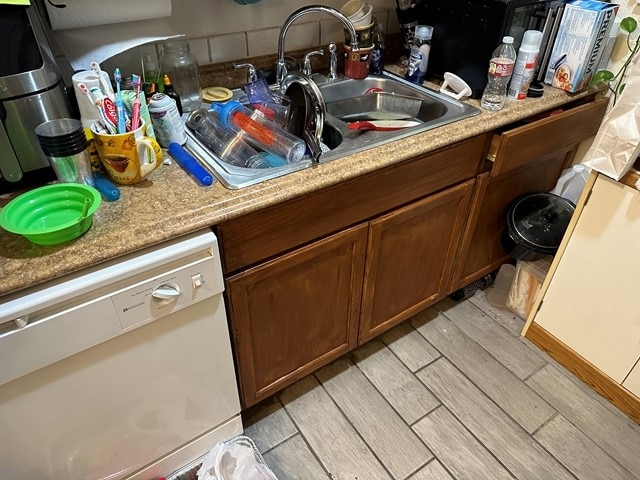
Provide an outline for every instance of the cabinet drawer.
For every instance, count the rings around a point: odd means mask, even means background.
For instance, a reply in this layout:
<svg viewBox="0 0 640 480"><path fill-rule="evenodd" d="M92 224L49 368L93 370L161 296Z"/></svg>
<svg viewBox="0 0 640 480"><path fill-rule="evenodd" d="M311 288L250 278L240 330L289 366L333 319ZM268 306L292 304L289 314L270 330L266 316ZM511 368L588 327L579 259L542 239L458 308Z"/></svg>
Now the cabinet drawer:
<svg viewBox="0 0 640 480"><path fill-rule="evenodd" d="M605 98L599 98L591 102L511 130L506 131L499 135L495 152L495 159L491 174L495 176L522 166L568 150L578 143L592 136L597 132L609 100Z"/></svg>
<svg viewBox="0 0 640 480"><path fill-rule="evenodd" d="M217 226L217 233L223 249L223 271L228 274L257 263L388 211L475 176L486 152L488 136L481 135L445 148L342 182L338 184L222 223Z"/></svg>

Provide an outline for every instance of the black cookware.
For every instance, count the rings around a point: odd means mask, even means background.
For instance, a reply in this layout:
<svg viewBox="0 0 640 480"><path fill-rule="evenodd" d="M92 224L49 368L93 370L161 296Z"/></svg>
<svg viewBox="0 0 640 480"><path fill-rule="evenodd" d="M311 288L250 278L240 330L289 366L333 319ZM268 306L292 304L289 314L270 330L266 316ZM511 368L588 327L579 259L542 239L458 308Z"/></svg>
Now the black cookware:
<svg viewBox="0 0 640 480"><path fill-rule="evenodd" d="M506 227L501 239L503 248L515 259L527 261L533 260L542 255L554 255L557 250L575 209L575 205L567 199L553 194L536 192L523 195L512 201L508 208L506 216Z"/></svg>

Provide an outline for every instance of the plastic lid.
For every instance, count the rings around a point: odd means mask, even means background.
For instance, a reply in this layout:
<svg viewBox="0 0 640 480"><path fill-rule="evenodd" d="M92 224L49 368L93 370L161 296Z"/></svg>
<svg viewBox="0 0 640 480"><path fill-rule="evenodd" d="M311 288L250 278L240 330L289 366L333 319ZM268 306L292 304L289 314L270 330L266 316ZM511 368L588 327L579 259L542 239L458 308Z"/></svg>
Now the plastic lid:
<svg viewBox="0 0 640 480"><path fill-rule="evenodd" d="M504 36L502 42L508 44L513 44L514 42L514 38L511 36Z"/></svg>
<svg viewBox="0 0 640 480"><path fill-rule="evenodd" d="M432 26L424 25L417 25L415 28L414 38L416 38L422 40L431 40L433 31L433 27Z"/></svg>
<svg viewBox="0 0 640 480"><path fill-rule="evenodd" d="M241 103L235 100L231 100L231 101L224 103L215 102L211 104L211 109L212 109L219 114L220 120L224 128L229 128L229 117L232 112L242 106Z"/></svg>
<svg viewBox="0 0 640 480"><path fill-rule="evenodd" d="M534 193L521 196L512 203L507 214L507 227L512 238L521 245L537 253L552 254L557 251L575 209L574 205L568 200L559 196L548 193Z"/></svg>
<svg viewBox="0 0 640 480"><path fill-rule="evenodd" d="M232 98L233 92L227 88L223 87L207 87L202 89L202 95L204 100L208 102L223 102L228 100Z"/></svg>
<svg viewBox="0 0 640 480"><path fill-rule="evenodd" d="M524 34L521 46L520 48L530 48L536 50L539 48L542 38L542 32L535 30L527 30Z"/></svg>
<svg viewBox="0 0 640 480"><path fill-rule="evenodd" d="M585 165L581 164L574 164L572 168L574 172L579 173L580 173L584 172L586 168Z"/></svg>

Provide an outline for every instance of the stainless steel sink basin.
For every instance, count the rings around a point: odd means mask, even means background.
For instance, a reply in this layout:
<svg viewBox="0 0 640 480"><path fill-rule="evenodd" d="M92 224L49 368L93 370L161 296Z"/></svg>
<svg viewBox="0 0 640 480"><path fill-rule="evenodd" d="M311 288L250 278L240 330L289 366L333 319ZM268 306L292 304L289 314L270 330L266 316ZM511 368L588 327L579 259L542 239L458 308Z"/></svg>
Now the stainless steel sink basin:
<svg viewBox="0 0 640 480"><path fill-rule="evenodd" d="M381 76L370 76L361 80L346 79L335 83L326 83L319 86L326 105L325 125L323 139L331 149L320 157L320 162L327 162L345 155L358 152L454 122L481 113L478 109L458 101L446 95L411 83L398 76L386 72ZM420 121L420 125L393 131L368 131L352 130L348 128L348 122L372 119L411 119ZM393 101L393 95L399 98Z"/></svg>
<svg viewBox="0 0 640 480"><path fill-rule="evenodd" d="M343 79L330 83L325 82L318 85L325 105L324 126L321 140L325 151L319 156L319 162L324 163L354 153L359 152L466 118L481 113L477 108L467 105L441 93L411 83L398 76L386 72L381 76L371 76L361 80ZM215 156L188 131L187 149L209 166L225 186L234 189L241 188L312 166L311 159L274 168L260 169L241 168L230 166ZM366 131L349 129L349 122L361 120L401 118L419 121L419 125L392 131ZM233 95L242 97L242 92L238 89Z"/></svg>

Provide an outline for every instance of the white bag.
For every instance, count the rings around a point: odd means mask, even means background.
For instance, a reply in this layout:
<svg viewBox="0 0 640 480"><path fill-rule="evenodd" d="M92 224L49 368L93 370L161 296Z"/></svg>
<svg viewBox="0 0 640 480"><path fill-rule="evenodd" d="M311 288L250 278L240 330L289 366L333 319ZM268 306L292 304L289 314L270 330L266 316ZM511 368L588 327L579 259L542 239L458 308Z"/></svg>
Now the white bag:
<svg viewBox="0 0 640 480"><path fill-rule="evenodd" d="M204 458L197 474L198 480L278 480L274 473L268 467L251 439L244 436L238 436L217 444Z"/></svg>
<svg viewBox="0 0 640 480"><path fill-rule="evenodd" d="M640 153L640 104L637 100L640 96L640 62L636 62L628 72L626 78L626 86L615 104L605 116L592 145L581 163L616 180L622 178L631 168Z"/></svg>

